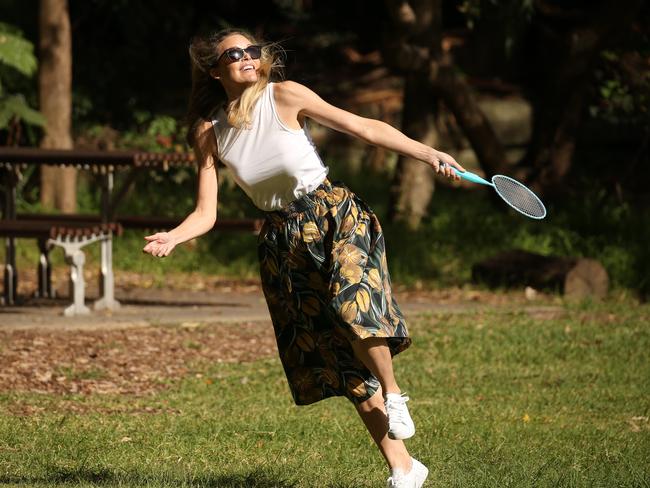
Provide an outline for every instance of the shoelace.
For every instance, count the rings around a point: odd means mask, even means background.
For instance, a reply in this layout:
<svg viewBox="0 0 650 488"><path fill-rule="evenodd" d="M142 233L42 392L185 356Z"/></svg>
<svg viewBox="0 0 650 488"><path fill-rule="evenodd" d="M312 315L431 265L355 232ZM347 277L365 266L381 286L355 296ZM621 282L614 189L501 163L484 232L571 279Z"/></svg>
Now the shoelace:
<svg viewBox="0 0 650 488"><path fill-rule="evenodd" d="M387 399L385 403L386 410L390 420L391 421L403 422L406 416L407 412L405 408L400 408L400 406L404 405L410 398L403 393L399 399Z"/></svg>
<svg viewBox="0 0 650 488"><path fill-rule="evenodd" d="M391 488L399 486L399 483L403 480L404 476L391 476L388 480L387 487Z"/></svg>
<svg viewBox="0 0 650 488"><path fill-rule="evenodd" d="M408 474L403 472L404 471L397 471L392 473L388 480L388 487L397 487L403 482L407 480L408 476Z"/></svg>

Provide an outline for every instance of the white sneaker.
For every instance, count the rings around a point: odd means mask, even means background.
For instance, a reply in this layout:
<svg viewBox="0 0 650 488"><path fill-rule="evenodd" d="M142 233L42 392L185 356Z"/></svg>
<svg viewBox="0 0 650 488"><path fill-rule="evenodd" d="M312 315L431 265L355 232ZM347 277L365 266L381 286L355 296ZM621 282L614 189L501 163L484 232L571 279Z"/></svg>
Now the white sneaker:
<svg viewBox="0 0 650 488"><path fill-rule="evenodd" d="M388 437L392 439L399 440L407 439L411 437L415 434L415 427L407 408L406 403L409 399L408 396L395 393L390 393L386 395L384 402L388 421Z"/></svg>
<svg viewBox="0 0 650 488"><path fill-rule="evenodd" d="M428 475L428 469L422 463L411 457L412 463L411 469L408 473L404 473L401 469L394 469L387 481L387 488L418 488L422 487Z"/></svg>

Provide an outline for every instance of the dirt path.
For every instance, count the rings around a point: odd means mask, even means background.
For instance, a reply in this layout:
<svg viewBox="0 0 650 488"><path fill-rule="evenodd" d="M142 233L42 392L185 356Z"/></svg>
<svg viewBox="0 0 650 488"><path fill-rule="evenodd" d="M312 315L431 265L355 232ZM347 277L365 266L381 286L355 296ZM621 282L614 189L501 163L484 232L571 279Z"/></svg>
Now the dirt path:
<svg viewBox="0 0 650 488"><path fill-rule="evenodd" d="M115 292L122 308L113 312L94 312L86 316L68 318L61 315L69 300L28 300L20 306L0 307L0 392L23 391L60 394L104 394L109 393L147 395L168 387L171 381L189 375L201 375L207 364L249 361L277 355L272 326L262 292L257 282L196 281L202 278L184 276L170 281L175 287L132 286L123 282ZM511 310L514 305L538 317L555 316L563 310L553 303L552 297L540 297L531 303L523 294L501 294L480 292L475 290L451 290L428 291L395 288L395 294L405 315L410 319L420 314L473 313L482 310ZM14 414L35 413L39 407L18 402L11 407ZM67 408L81 408L72 401Z"/></svg>
<svg viewBox="0 0 650 488"><path fill-rule="evenodd" d="M16 330L108 330L165 325L256 322L270 320L261 289L257 280L239 281L217 279L195 274L184 274L166 277L166 284L157 283L150 277L120 272L119 280L116 284L116 297L121 303L120 309L115 311L93 311L89 316L65 317L61 313L69 303L64 285L59 287L59 295L66 298L44 300L26 299L20 305L0 307L0 331L6 332ZM401 288L397 286L393 292L406 316L421 313L471 313L484 307L519 306L533 313L553 313L557 308L552 302L552 297L539 296L533 301L527 300L523 292L503 293L494 293L468 289L449 289L432 291ZM86 281L90 284L87 291L87 304L90 308L98 295L97 288L92 285L96 280L89 276ZM27 297L31 294L29 281L23 280L22 296Z"/></svg>

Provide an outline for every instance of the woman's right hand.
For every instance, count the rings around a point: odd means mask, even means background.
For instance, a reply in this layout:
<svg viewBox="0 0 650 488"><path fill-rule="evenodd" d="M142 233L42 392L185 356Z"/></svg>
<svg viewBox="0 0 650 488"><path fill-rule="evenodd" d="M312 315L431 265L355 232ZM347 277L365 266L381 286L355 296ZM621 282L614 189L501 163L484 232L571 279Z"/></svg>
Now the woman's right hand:
<svg viewBox="0 0 650 488"><path fill-rule="evenodd" d="M175 239L171 236L169 232L160 232L143 238L149 242L144 246L143 251L157 257L165 257L169 255L175 247L177 243Z"/></svg>
<svg viewBox="0 0 650 488"><path fill-rule="evenodd" d="M446 177L457 180L461 179L457 171L452 170L452 167L461 172L467 171L449 154L434 149L434 161L433 166L436 172Z"/></svg>

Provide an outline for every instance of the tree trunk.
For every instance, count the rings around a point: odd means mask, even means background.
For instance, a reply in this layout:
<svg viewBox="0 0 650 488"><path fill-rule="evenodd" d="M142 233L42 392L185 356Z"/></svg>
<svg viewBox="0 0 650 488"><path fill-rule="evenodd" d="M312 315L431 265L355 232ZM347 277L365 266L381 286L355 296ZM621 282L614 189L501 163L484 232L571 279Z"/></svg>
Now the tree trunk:
<svg viewBox="0 0 650 488"><path fill-rule="evenodd" d="M434 189L434 173L431 167L418 160L406 157L400 155L398 162L391 189L391 200L389 218L393 221L403 222L411 229L417 229L432 197ZM436 114L435 107L436 101L427 96L428 79L420 74L412 74L407 77L404 96L402 129L403 133L411 138L433 147L437 146L438 132L436 128Z"/></svg>
<svg viewBox="0 0 650 488"><path fill-rule="evenodd" d="M412 80L413 92L409 94L409 83L406 87L403 122L402 128L406 135L430 145L436 144L438 137L433 112L440 107L440 100L451 111L462 128L477 155L480 164L487 174L504 173L508 167L504 149L487 118L479 107L470 87L455 73L453 63L442 51L442 18L441 0L386 0L389 16L393 22L384 41L383 59L391 68L418 79L417 83ZM402 158L399 163L393 186L391 212L393 220L405 220L410 227L417 227L433 194L433 185L430 172L425 179L423 169L415 169L414 163ZM421 191L413 192L416 187Z"/></svg>
<svg viewBox="0 0 650 488"><path fill-rule="evenodd" d="M440 57L441 49L441 0L387 0L387 6L392 23L384 43L383 55L387 63L393 68L404 72L406 78L402 119L402 132L409 137L431 146L436 146L439 138L436 126L438 101L433 97L427 77L427 68L432 61ZM424 216L434 190L434 175L431 167L421 161L400 156L392 184L389 217L392 221L404 222L410 229L416 229Z"/></svg>
<svg viewBox="0 0 650 488"><path fill-rule="evenodd" d="M72 73L71 32L67 0L40 0L39 21L40 38L39 43L40 64L38 77L40 110L46 120L45 136L41 143L41 148L69 149L73 147L71 132L71 116L72 106L71 97ZM67 167L61 168L50 166L43 166L41 170L41 203L46 207L54 207L65 213L74 213L76 209L76 169Z"/></svg>
<svg viewBox="0 0 650 488"><path fill-rule="evenodd" d="M530 185L537 193L549 195L558 194L563 191L563 184L571 169L577 134L584 113L588 90L595 63L603 49L615 43L633 21L642 4L641 0L623 0L616 2L609 0L579 10L563 8L561 2L549 0L536 0L537 11L535 43L538 49L535 63L533 90L533 136L523 163L532 170ZM571 21L568 29L567 18Z"/></svg>
<svg viewBox="0 0 650 488"><path fill-rule="evenodd" d="M492 287L517 287L530 286L536 289L555 290L563 292L565 296L576 299L593 298L604 298L607 294L609 286L609 278L605 269L598 261L591 259L554 256L545 256L521 250L508 250L476 264L472 268L472 279L476 282L484 283Z"/></svg>
<svg viewBox="0 0 650 488"><path fill-rule="evenodd" d="M431 72L431 83L435 92L439 93L446 106L453 114L463 131L476 155L481 167L487 175L509 173L512 177L512 167L508 163L505 150L501 142L497 136L490 122L480 108L470 86L456 74L453 66L448 61Z"/></svg>

